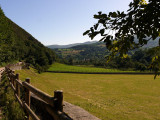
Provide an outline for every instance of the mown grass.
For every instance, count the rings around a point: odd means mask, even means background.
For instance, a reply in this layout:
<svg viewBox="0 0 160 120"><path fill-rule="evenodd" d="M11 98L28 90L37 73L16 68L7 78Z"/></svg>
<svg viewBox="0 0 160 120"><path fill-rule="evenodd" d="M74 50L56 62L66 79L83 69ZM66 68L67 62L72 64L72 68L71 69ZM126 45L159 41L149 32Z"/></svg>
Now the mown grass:
<svg viewBox="0 0 160 120"><path fill-rule="evenodd" d="M84 67L78 66L67 65L59 63L55 63L53 64L52 64L48 70L49 71L51 71L55 72L53 71L60 72L79 72L86 73L84 72L94 73L98 73L113 72L136 72L134 71L123 71L116 69L108 69L102 68L90 67L86 67L82 66Z"/></svg>
<svg viewBox="0 0 160 120"><path fill-rule="evenodd" d="M94 115L104 120L159 120L160 116L160 77L157 77L154 81L154 75L115 75L93 74L79 74L57 73L45 73L39 74L35 73L33 69L29 70L25 70L18 71L16 72L20 73L20 78L24 80L27 76L31 78L31 84L53 96L53 91L58 89L64 91L64 100L81 107L85 109Z"/></svg>

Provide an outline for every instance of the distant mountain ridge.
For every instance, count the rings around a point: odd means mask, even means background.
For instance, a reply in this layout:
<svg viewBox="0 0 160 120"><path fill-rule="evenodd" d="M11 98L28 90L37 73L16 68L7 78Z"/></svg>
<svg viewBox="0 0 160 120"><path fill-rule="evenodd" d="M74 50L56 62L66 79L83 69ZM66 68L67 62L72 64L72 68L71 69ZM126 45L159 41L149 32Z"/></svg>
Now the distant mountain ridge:
<svg viewBox="0 0 160 120"><path fill-rule="evenodd" d="M73 47L79 45L88 44L92 44L97 42L99 41L86 41L88 42L80 43L76 43L65 45L51 45L45 46L51 49L62 48L68 48Z"/></svg>
<svg viewBox="0 0 160 120"><path fill-rule="evenodd" d="M149 40L147 44L142 47L143 48L151 48L155 47L159 45L159 41L160 37L159 37L154 40L150 39L152 40ZM138 40L135 36L135 42L138 43Z"/></svg>
<svg viewBox="0 0 160 120"><path fill-rule="evenodd" d="M81 45L91 45L95 43L105 44L103 42L95 41L86 41L88 42L80 43L76 43L65 45L55 45L57 44L53 45L52 45L45 46L51 49L65 49L75 47ZM159 38L158 38L154 40L150 40L147 44L142 47L143 48L150 48L158 46L159 40L158 42ZM135 37L135 41L137 41L138 43L138 41Z"/></svg>

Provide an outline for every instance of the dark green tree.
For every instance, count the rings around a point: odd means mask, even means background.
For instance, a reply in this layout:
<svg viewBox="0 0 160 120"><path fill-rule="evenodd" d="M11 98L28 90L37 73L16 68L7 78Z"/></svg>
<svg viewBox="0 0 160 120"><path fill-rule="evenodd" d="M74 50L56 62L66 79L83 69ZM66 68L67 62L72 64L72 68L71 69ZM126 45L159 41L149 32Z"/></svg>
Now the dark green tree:
<svg viewBox="0 0 160 120"><path fill-rule="evenodd" d="M98 12L98 14L94 15L94 18L98 20L98 21L95 25L85 32L84 31L83 35L88 35L93 40L95 36L100 35L101 35L101 37L100 41L104 41L106 44L107 49L111 51L111 53L107 60L110 60L114 55L118 56L123 57L125 58L128 51L133 49L138 48L148 43L151 39L154 40L160 37L160 1L158 0L148 0L148 3L144 0L132 0L134 1L129 4L129 8L126 13L118 11L114 12L109 12L109 14L101 13L103 12ZM153 69L157 72L159 70L160 66L160 46L156 47L153 54L154 54L151 66L149 67L157 69ZM138 42L134 40L135 36L138 40ZM159 40L159 46L160 44L160 38Z"/></svg>

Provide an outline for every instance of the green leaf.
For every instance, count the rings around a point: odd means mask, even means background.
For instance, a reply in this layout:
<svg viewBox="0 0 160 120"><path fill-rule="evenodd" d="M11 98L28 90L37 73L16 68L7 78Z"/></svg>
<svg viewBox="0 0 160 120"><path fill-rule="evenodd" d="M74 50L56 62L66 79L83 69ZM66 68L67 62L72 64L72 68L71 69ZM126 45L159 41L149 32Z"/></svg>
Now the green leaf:
<svg viewBox="0 0 160 120"><path fill-rule="evenodd" d="M94 25L94 29L97 30L99 24L98 23Z"/></svg>
<svg viewBox="0 0 160 120"><path fill-rule="evenodd" d="M94 17L92 18L99 19L102 17L100 15L94 15Z"/></svg>
<svg viewBox="0 0 160 120"><path fill-rule="evenodd" d="M90 37L92 41L94 37L98 34L100 33L98 32L92 32L94 33L90 33Z"/></svg>
<svg viewBox="0 0 160 120"><path fill-rule="evenodd" d="M105 29L101 29L100 31L102 37L105 31Z"/></svg>
<svg viewBox="0 0 160 120"><path fill-rule="evenodd" d="M118 14L120 14L120 11L117 11Z"/></svg>
<svg viewBox="0 0 160 120"><path fill-rule="evenodd" d="M106 38L104 36L103 38L98 41L102 41Z"/></svg>
<svg viewBox="0 0 160 120"><path fill-rule="evenodd" d="M84 32L83 35L83 36L89 33L91 31L89 30L88 30Z"/></svg>
<svg viewBox="0 0 160 120"><path fill-rule="evenodd" d="M93 27L91 27L90 30L93 34L94 32Z"/></svg>
<svg viewBox="0 0 160 120"><path fill-rule="evenodd" d="M105 14L100 15L104 18L106 18L108 16Z"/></svg>
<svg viewBox="0 0 160 120"><path fill-rule="evenodd" d="M100 11L97 13L100 15L103 13Z"/></svg>
<svg viewBox="0 0 160 120"><path fill-rule="evenodd" d="M117 16L117 13L115 12L114 12L110 15L114 18L118 17Z"/></svg>

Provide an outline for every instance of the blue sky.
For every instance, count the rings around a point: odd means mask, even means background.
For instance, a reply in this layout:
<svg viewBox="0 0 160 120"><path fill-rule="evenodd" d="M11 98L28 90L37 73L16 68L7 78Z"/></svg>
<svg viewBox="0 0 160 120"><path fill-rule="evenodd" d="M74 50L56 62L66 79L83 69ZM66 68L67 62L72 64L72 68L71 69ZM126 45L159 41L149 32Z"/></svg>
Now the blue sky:
<svg viewBox="0 0 160 120"><path fill-rule="evenodd" d="M6 16L24 29L31 34L38 40L45 45L59 44L62 45L74 43L79 43L88 41L92 41L86 36L81 35L94 24L97 22L93 19L93 15L100 11L107 13L111 11L117 11L115 10L126 11L129 7L128 8L129 3L133 0L0 0L0 4Z"/></svg>

